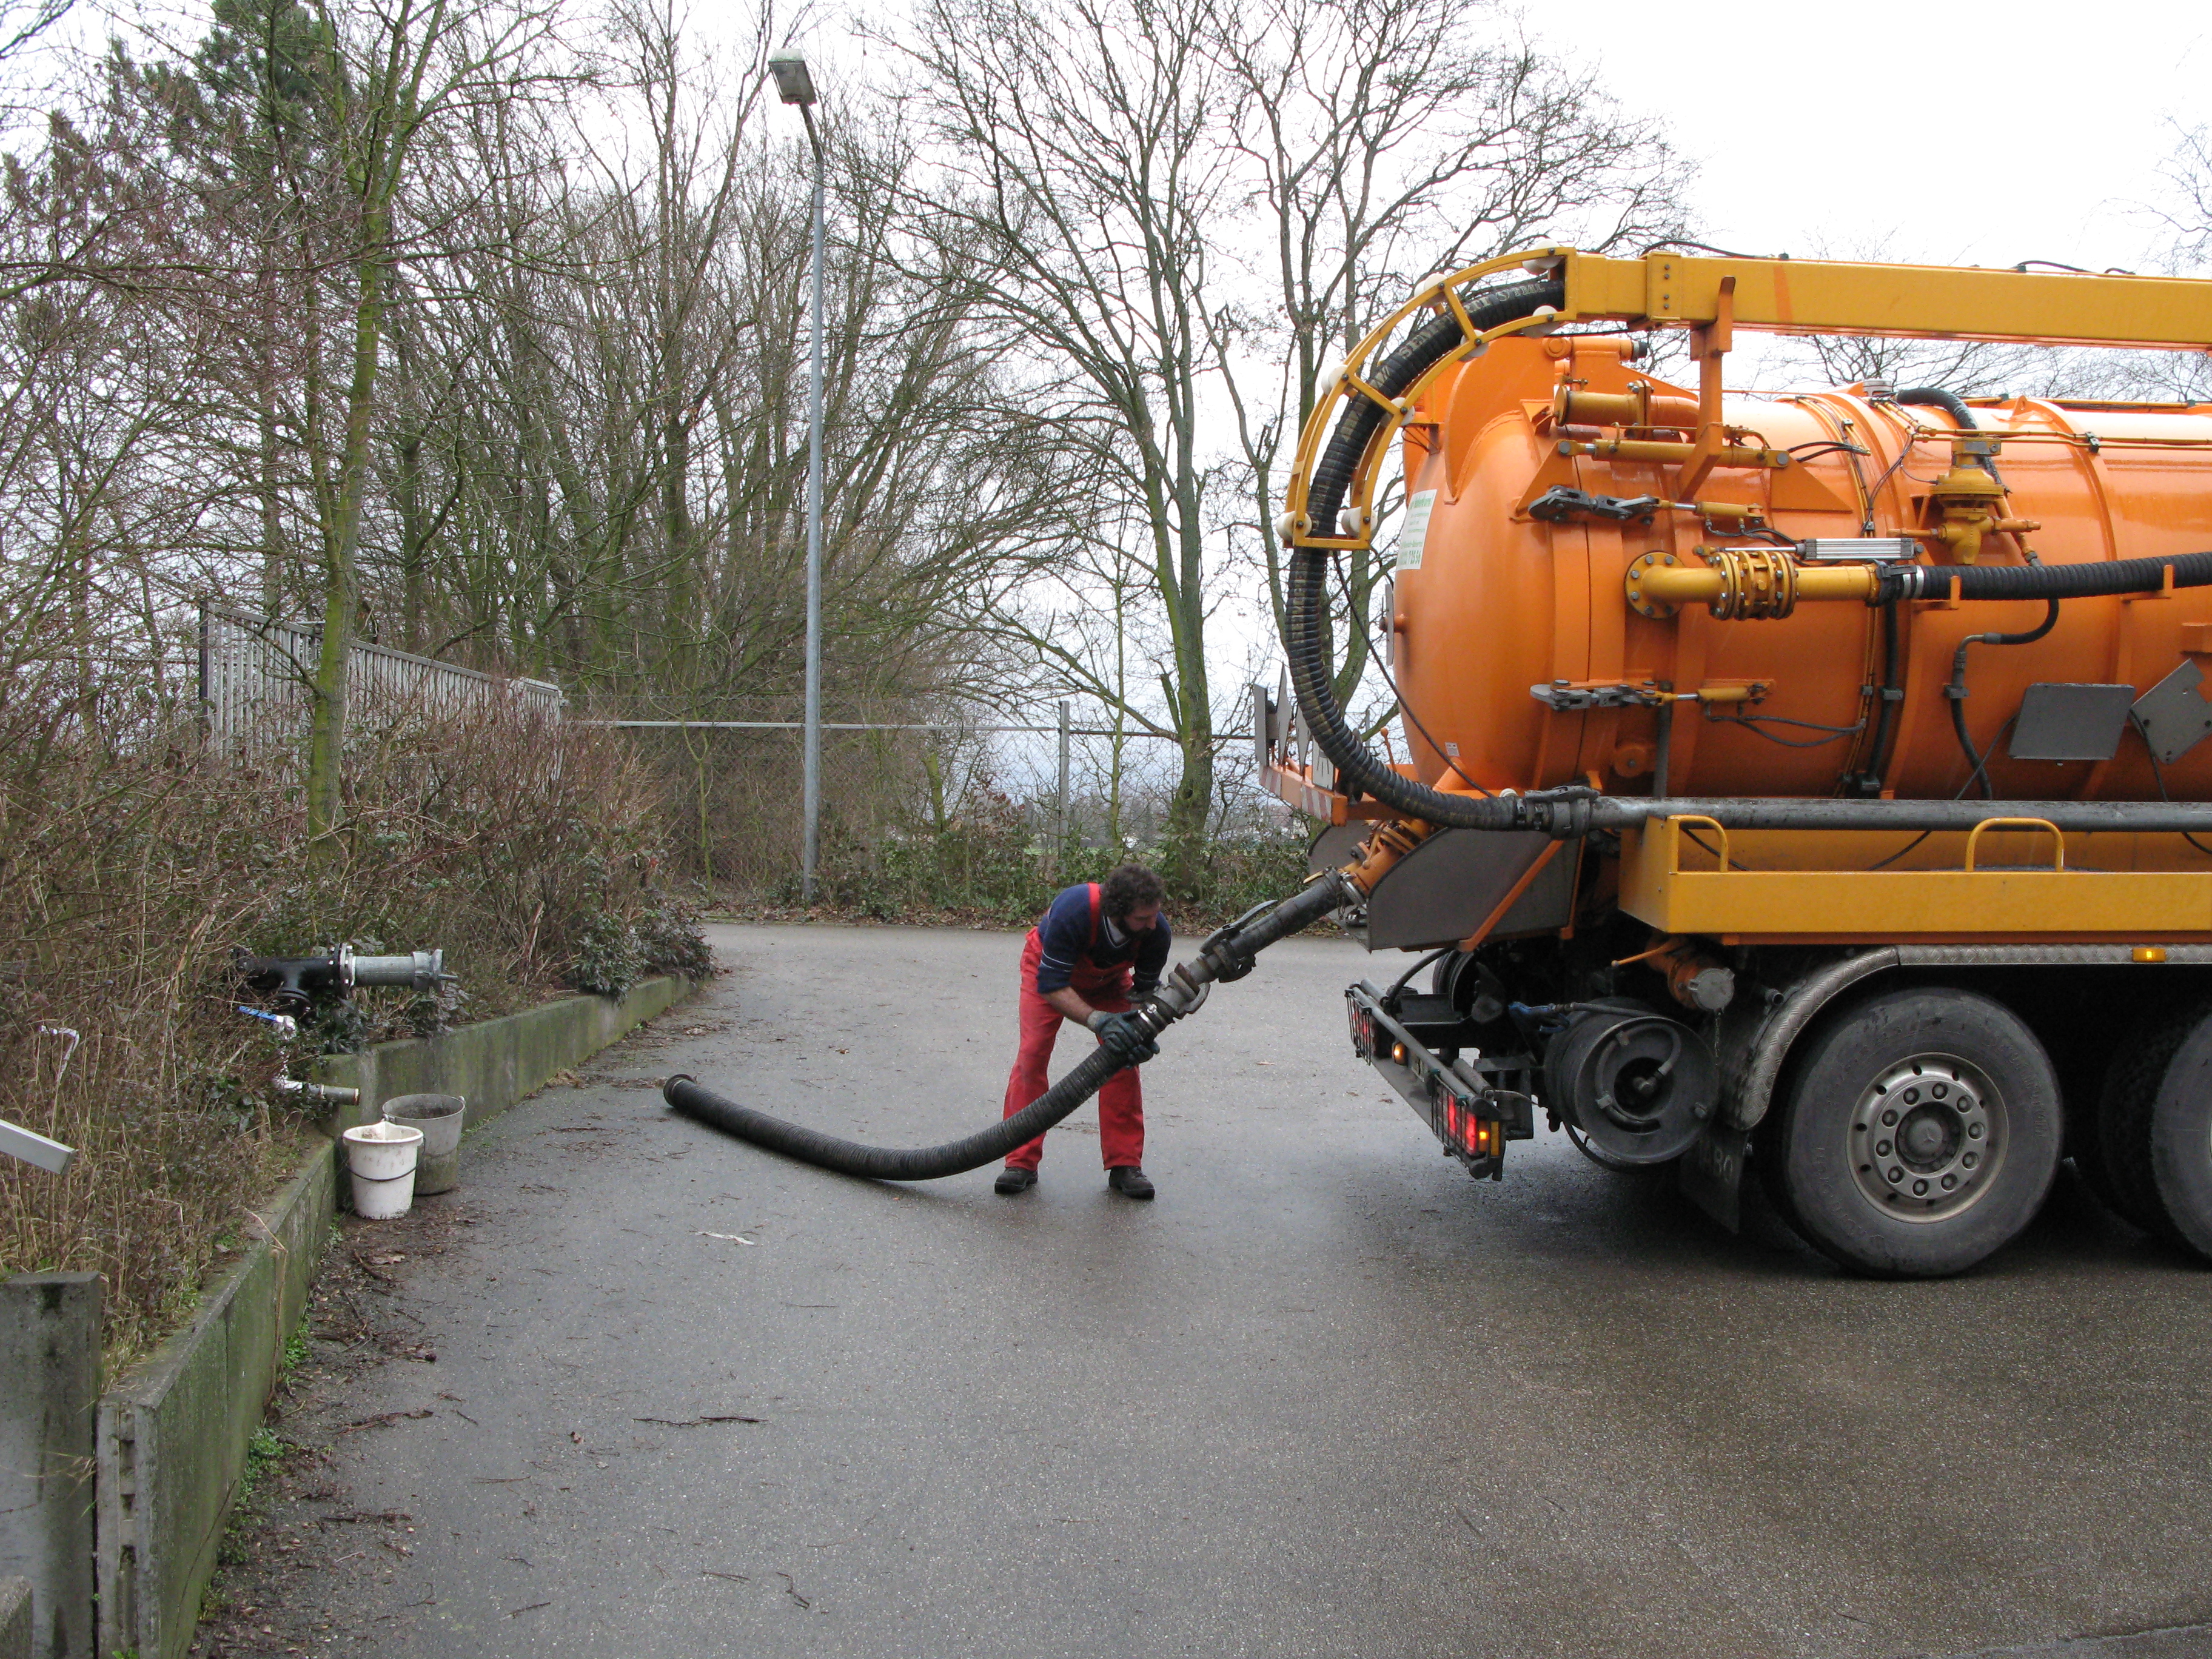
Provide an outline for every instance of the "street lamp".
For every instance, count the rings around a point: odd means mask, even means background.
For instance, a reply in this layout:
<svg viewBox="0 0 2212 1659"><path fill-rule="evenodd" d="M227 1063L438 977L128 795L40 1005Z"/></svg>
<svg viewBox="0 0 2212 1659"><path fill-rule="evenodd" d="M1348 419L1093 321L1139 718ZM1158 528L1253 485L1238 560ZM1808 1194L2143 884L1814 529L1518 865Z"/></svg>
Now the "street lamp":
<svg viewBox="0 0 2212 1659"><path fill-rule="evenodd" d="M819 838L821 731L821 561L823 488L823 264L825 200L824 152L811 111L817 95L805 59L795 54L771 58L768 64L782 103L798 106L804 118L815 163L811 222L810 424L809 440L803 762L802 902L810 906L816 899Z"/></svg>

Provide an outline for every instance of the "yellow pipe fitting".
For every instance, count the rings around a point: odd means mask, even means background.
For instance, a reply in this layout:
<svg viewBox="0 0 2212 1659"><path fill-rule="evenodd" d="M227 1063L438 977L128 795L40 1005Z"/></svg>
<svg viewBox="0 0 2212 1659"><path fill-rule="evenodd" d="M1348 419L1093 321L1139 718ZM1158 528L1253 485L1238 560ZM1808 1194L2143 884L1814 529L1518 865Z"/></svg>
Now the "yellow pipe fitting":
<svg viewBox="0 0 2212 1659"><path fill-rule="evenodd" d="M1628 602L1642 615L1656 618L1671 616L1684 604L1705 604L1716 619L1775 619L1790 615L1800 600L1868 602L1875 593L1877 576L1874 567L1856 565L1803 565L1782 549L1699 549L1709 562L1704 567L1679 564L1673 555L1647 552L1631 565L1625 583Z"/></svg>
<svg viewBox="0 0 2212 1659"><path fill-rule="evenodd" d="M1400 819L1379 823L1361 848L1358 855L1340 868L1340 875L1363 895L1368 894L1384 875L1432 832L1432 826L1420 820Z"/></svg>
<svg viewBox="0 0 2212 1659"><path fill-rule="evenodd" d="M1699 418L1694 398L1657 395L1648 382L1638 382L1623 393L1595 393L1563 381L1554 397L1553 415L1556 424L1655 429L1693 430Z"/></svg>
<svg viewBox="0 0 2212 1659"><path fill-rule="evenodd" d="M1590 441L1559 441L1557 453L1566 457L1580 456L1607 460L1677 465L1688 462L1698 449L1693 443L1666 441L1620 439ZM1714 452L1713 466L1731 468L1780 469L1789 466L1790 458L1785 452L1729 445Z"/></svg>

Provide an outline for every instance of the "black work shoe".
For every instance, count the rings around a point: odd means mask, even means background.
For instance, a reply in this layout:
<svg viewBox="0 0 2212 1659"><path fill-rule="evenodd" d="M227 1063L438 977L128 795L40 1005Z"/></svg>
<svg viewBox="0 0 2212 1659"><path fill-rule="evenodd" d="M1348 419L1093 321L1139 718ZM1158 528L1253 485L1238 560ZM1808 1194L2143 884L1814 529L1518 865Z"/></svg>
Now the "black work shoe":
<svg viewBox="0 0 2212 1659"><path fill-rule="evenodd" d="M1131 1200L1149 1200L1155 1197L1155 1186L1138 1165L1112 1167L1108 1173L1108 1184L1111 1189Z"/></svg>
<svg viewBox="0 0 2212 1659"><path fill-rule="evenodd" d="M1035 1170L1006 1166L994 1182L994 1192L1000 1195L1018 1195L1036 1186L1038 1176Z"/></svg>

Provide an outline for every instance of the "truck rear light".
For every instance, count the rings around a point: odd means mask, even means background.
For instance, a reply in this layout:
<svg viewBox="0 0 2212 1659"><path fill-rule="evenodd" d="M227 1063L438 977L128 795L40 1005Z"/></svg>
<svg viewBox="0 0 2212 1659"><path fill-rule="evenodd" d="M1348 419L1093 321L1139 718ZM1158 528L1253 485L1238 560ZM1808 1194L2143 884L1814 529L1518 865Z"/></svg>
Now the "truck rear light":
<svg viewBox="0 0 2212 1659"><path fill-rule="evenodd" d="M1455 1094L1445 1098L1443 1136L1449 1146L1473 1158L1502 1158L1504 1146L1503 1123L1479 1115L1474 1103L1463 1101Z"/></svg>
<svg viewBox="0 0 2212 1659"><path fill-rule="evenodd" d="M1348 1001L1347 1007L1350 1032L1356 1055L1362 1060L1372 1058L1375 1044L1375 1030L1371 1014L1355 1001Z"/></svg>

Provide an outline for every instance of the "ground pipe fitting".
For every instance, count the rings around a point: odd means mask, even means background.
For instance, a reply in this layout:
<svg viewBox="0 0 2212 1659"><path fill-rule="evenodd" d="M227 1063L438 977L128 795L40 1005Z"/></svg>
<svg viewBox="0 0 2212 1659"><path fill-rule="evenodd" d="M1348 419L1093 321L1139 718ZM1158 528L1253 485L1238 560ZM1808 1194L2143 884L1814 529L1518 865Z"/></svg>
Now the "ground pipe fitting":
<svg viewBox="0 0 2212 1659"><path fill-rule="evenodd" d="M409 988L419 993L434 991L444 978L441 949L398 955L356 956L351 945L341 945L330 951L298 958L255 957L241 950L234 957L241 980L252 990L274 994L279 1006L306 1007L317 992L331 992L343 999L356 986Z"/></svg>

